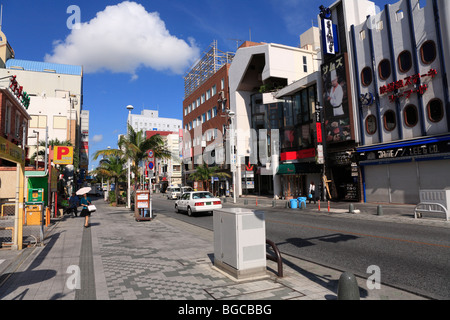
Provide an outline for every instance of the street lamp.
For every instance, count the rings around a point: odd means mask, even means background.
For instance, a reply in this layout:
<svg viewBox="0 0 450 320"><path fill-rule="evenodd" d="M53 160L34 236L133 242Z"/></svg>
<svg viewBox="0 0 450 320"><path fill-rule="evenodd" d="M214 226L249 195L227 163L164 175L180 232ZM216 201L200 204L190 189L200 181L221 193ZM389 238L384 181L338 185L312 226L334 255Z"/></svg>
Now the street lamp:
<svg viewBox="0 0 450 320"><path fill-rule="evenodd" d="M131 163L129 158L128 156L127 163L127 208L129 209L131 208L131 204L130 189L131 189L130 182L130 171ZM135 108L131 105L129 105L126 107L129 112L127 122L127 134L129 138L129 131L128 127L130 124L131 111Z"/></svg>
<svg viewBox="0 0 450 320"><path fill-rule="evenodd" d="M234 124L234 120L235 112L228 109L227 111L227 115L230 120L230 130L229 134L230 144L230 170L232 173L233 195L233 203L236 203L236 161L234 151L235 141Z"/></svg>

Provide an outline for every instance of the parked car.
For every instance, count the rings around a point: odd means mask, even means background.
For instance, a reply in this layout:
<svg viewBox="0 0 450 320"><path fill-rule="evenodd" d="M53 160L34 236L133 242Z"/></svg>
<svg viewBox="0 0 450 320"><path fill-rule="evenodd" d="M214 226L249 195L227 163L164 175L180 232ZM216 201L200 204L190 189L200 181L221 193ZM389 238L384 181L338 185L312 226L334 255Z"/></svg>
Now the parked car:
<svg viewBox="0 0 450 320"><path fill-rule="evenodd" d="M175 208L176 212L187 212L188 216L192 216L196 213L203 212L213 212L213 210L222 209L222 204L220 199L213 196L210 192L204 191L196 191L194 192L188 192L183 194L180 199L175 202Z"/></svg>
<svg viewBox="0 0 450 320"><path fill-rule="evenodd" d="M181 189L180 187L176 187L170 186L172 187L168 187L166 191L167 197L167 199L178 199L180 197L181 193Z"/></svg>

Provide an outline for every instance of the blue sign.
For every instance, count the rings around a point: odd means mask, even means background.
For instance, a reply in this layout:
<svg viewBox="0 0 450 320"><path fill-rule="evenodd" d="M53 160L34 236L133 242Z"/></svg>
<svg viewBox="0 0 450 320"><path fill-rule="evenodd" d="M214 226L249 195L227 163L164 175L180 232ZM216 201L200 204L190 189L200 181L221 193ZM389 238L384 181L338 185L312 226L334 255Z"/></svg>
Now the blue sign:
<svg viewBox="0 0 450 320"><path fill-rule="evenodd" d="M152 170L154 169L154 163L153 162L149 162L148 167L151 171Z"/></svg>

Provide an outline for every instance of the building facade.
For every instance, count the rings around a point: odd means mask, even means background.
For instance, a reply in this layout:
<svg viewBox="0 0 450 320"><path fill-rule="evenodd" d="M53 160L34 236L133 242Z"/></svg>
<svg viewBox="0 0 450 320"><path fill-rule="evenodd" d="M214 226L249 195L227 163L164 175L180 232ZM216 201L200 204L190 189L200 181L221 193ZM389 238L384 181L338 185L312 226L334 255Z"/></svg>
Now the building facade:
<svg viewBox="0 0 450 320"><path fill-rule="evenodd" d="M147 110L145 109L141 111L141 114L129 114L128 122L132 127L137 132L142 130L144 132L148 131L175 132L182 128L182 120L171 118L165 118L159 117L159 110Z"/></svg>
<svg viewBox="0 0 450 320"><path fill-rule="evenodd" d="M203 57L185 76L185 97L183 103L183 140L182 144L183 168L183 183L199 190L206 190L207 186L203 185L204 181L193 181L189 176L196 171L196 167L205 163L210 166L218 167L220 172L230 173L230 167L226 159L227 134L230 124L228 115L229 105L229 68L235 54L222 52L217 49L217 43L213 42ZM221 195L229 195L232 185L231 178L213 178L212 182L215 191Z"/></svg>
<svg viewBox="0 0 450 320"><path fill-rule="evenodd" d="M313 114L316 102L317 88L312 82L310 88L282 89L318 71L317 58L317 42L312 35L313 40L299 48L276 44L256 43L247 42L237 50L236 55L230 68L230 108L235 113L234 124L237 129L236 138L236 183L237 195L250 194L265 194L288 198L306 195L306 173L314 173L320 174L320 170L315 172L315 143L313 129ZM307 172L292 171L290 166L301 168ZM313 27L311 35L317 31Z"/></svg>
<svg viewBox="0 0 450 320"><path fill-rule="evenodd" d="M350 33L352 39L354 75L356 87L353 95L357 105L360 136L360 145L357 149L363 176L363 196L365 201L377 202L418 204L420 189L442 189L450 187L450 115L449 86L447 72L450 61L448 53L449 48L450 4L446 1L433 0L428 2L413 0L403 0L394 4L385 6L383 11L367 18L364 22L352 25Z"/></svg>

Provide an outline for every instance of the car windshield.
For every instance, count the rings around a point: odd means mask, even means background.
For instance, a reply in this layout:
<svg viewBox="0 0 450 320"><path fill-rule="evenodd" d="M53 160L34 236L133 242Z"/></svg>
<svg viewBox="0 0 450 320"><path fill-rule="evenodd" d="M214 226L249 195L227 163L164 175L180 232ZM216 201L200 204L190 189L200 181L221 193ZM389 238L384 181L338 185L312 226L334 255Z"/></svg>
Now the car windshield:
<svg viewBox="0 0 450 320"><path fill-rule="evenodd" d="M193 199L199 199L210 198L214 198L214 196L209 192L200 192L198 193L194 193L192 196Z"/></svg>
<svg viewBox="0 0 450 320"><path fill-rule="evenodd" d="M174 188L173 187L172 192L180 192L180 188Z"/></svg>

